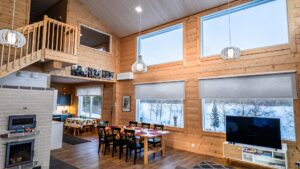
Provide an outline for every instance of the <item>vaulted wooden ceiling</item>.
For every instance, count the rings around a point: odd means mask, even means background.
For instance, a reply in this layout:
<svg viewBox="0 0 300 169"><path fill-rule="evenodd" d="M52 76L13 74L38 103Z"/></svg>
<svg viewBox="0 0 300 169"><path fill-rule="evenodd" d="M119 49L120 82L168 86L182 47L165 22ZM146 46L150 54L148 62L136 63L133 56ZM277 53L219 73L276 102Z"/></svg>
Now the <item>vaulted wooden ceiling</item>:
<svg viewBox="0 0 300 169"><path fill-rule="evenodd" d="M139 15L136 13L135 8L137 6L142 6L143 10L142 25L143 30L151 28L165 23L179 19L207 9L211 8L227 3L227 0L80 0L83 5L87 7L90 11L108 26L117 36L122 37L138 32L139 28Z"/></svg>

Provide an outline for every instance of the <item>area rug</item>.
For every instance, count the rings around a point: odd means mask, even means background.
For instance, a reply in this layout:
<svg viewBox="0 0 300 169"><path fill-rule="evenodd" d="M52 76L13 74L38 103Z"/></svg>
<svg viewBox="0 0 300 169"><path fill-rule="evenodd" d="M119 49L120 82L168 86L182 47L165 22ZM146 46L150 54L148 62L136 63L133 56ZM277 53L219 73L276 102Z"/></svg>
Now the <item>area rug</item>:
<svg viewBox="0 0 300 169"><path fill-rule="evenodd" d="M50 169L80 169L78 168L77 168L62 161L52 156L50 158Z"/></svg>
<svg viewBox="0 0 300 169"><path fill-rule="evenodd" d="M66 135L64 133L63 138L63 142L68 144L75 145L89 142L91 141L83 139L77 137Z"/></svg>
<svg viewBox="0 0 300 169"><path fill-rule="evenodd" d="M222 165L213 163L212 162L204 161L202 162L201 162L193 167L192 169L231 169L229 168L228 168ZM180 166L178 166L174 169L188 169Z"/></svg>

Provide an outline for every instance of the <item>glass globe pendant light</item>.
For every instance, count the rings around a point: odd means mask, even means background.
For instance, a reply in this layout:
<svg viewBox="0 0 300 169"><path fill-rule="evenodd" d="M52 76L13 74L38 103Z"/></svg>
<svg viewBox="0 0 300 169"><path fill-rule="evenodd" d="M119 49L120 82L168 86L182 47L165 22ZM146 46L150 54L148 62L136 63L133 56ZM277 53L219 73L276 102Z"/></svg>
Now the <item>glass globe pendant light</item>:
<svg viewBox="0 0 300 169"><path fill-rule="evenodd" d="M4 29L0 30L0 44L7 46L11 46L16 48L20 48L24 46L26 44L26 40L25 36L21 33L17 31L14 30L14 26L15 10L15 1L17 0L14 0L13 3L12 23L11 30L7 29Z"/></svg>
<svg viewBox="0 0 300 169"><path fill-rule="evenodd" d="M237 47L233 47L231 44L231 17L229 12L228 16L229 30L228 28L229 34L229 47L224 48L221 52L221 57L225 60L232 60L240 58L240 49ZM228 0L228 8L229 10L229 6L230 0Z"/></svg>
<svg viewBox="0 0 300 169"><path fill-rule="evenodd" d="M131 68L133 73L143 73L147 72L147 66L142 59L142 55L138 54L138 56L135 62L132 66ZM138 37L142 36L141 35L141 27L142 11L143 11L141 7L139 6L135 8L135 9L140 16L139 21L139 33ZM141 47L141 43L139 49L140 52Z"/></svg>

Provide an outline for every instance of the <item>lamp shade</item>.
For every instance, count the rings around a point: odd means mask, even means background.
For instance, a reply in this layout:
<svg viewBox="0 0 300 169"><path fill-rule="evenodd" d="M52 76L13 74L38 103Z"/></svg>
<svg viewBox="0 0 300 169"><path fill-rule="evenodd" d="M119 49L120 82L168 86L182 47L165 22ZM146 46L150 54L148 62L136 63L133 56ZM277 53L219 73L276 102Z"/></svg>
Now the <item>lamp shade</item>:
<svg viewBox="0 0 300 169"><path fill-rule="evenodd" d="M232 60L240 58L240 49L236 47L228 47L224 48L221 52L221 57L225 60Z"/></svg>
<svg viewBox="0 0 300 169"><path fill-rule="evenodd" d="M142 55L139 55L137 58L136 62L132 65L132 72L137 73L142 73L147 72L147 65L143 62L142 57Z"/></svg>
<svg viewBox="0 0 300 169"><path fill-rule="evenodd" d="M6 29L2 29L1 31L0 29L0 44L6 45L7 46L11 46L16 48L20 48L24 46L26 44L26 40L25 36L21 33L17 31L13 30Z"/></svg>

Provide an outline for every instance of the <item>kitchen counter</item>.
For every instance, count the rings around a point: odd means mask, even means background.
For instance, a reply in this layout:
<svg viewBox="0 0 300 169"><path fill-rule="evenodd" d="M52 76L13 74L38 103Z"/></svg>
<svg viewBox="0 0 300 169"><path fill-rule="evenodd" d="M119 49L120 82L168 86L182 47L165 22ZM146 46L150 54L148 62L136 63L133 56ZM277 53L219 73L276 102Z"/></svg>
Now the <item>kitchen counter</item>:
<svg viewBox="0 0 300 169"><path fill-rule="evenodd" d="M62 148L63 132L63 124L65 123L57 121L52 121L51 143L51 150Z"/></svg>

